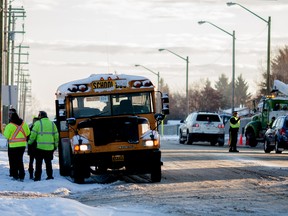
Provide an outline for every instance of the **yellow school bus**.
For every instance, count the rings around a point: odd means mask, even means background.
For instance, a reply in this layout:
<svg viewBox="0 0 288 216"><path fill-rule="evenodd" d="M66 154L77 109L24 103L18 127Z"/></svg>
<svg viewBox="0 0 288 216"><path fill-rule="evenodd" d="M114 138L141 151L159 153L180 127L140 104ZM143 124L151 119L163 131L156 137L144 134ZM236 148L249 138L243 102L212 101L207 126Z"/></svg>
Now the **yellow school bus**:
<svg viewBox="0 0 288 216"><path fill-rule="evenodd" d="M150 174L152 182L161 182L161 162L160 139L158 131L158 125L164 119L166 114L169 114L169 102L168 95L154 90L154 86L148 78L142 76L107 74L94 74L86 78L69 82L58 87L56 94L56 117L55 122L59 130L60 137L59 144L59 158L60 174L63 176L69 176L73 179L75 183L85 183L85 178L89 178L91 174L98 175L119 172L126 174ZM161 104L161 113L156 113L157 106L156 101Z"/></svg>

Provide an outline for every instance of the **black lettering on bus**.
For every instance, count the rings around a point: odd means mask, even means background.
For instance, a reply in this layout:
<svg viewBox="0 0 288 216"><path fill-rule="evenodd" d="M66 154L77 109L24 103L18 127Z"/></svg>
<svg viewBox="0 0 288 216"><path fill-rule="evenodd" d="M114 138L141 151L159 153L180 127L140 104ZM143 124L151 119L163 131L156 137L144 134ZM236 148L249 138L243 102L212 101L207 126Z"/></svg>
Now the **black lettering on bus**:
<svg viewBox="0 0 288 216"><path fill-rule="evenodd" d="M113 82L111 81L99 81L97 82L93 82L93 88L99 89L103 88L101 89L105 88L109 88L113 87Z"/></svg>

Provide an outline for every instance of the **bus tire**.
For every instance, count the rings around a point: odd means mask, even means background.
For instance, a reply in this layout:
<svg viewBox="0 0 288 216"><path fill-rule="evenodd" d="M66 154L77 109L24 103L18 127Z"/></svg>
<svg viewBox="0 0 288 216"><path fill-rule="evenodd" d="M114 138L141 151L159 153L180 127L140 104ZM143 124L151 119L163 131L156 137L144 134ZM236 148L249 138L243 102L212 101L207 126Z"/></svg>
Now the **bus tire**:
<svg viewBox="0 0 288 216"><path fill-rule="evenodd" d="M71 173L71 178L75 179L74 180L74 183L81 184L85 183L84 182L84 175L83 177L80 167L82 166L76 167L78 166L73 166Z"/></svg>
<svg viewBox="0 0 288 216"><path fill-rule="evenodd" d="M71 152L70 141L66 139L62 139L60 143L59 150L59 163L60 175L65 176L69 176L71 173Z"/></svg>
<svg viewBox="0 0 288 216"><path fill-rule="evenodd" d="M246 135L246 141L248 145L252 147L256 147L258 143L257 142L255 134L253 130L251 129L249 130L247 130Z"/></svg>
<svg viewBox="0 0 288 216"><path fill-rule="evenodd" d="M151 181L154 182L160 182L161 180L162 175L161 172L161 167L163 163L162 164L161 157L161 151L157 150L158 151L154 151L152 155L151 161L152 163L150 164L151 176Z"/></svg>
<svg viewBox="0 0 288 216"><path fill-rule="evenodd" d="M161 182L162 175L161 174L161 164L157 165L154 165L156 166L152 168L151 175L151 181L154 182Z"/></svg>

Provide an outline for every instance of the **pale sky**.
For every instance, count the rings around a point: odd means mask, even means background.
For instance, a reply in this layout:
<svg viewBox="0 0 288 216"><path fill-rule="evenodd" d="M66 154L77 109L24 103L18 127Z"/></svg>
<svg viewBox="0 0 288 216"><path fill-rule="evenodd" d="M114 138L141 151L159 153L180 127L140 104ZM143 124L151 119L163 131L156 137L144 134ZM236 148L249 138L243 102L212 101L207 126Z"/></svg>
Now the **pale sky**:
<svg viewBox="0 0 288 216"><path fill-rule="evenodd" d="M198 25L198 21L203 20L208 21L231 33L235 30L236 34L236 61L235 78L241 74L249 84L249 91L254 94L257 81L261 75L261 67L266 70L268 28L266 23L237 5L228 7L225 0L80 0L14 0L23 5L27 13L25 21L25 43L30 46L29 53L29 70L32 81L32 96L39 101L37 108L42 109L54 108L55 93L58 86L66 82L87 77L94 73L112 73L142 75L149 77L157 87L157 76L142 67L135 67L134 64L140 64L155 72L159 71L160 75L169 86L171 90L185 93L186 75L186 61L166 51L159 52L158 48L166 48L184 57L189 56L189 88L207 78L212 82L212 87L223 72L231 81L232 73L232 37L209 24ZM246 7L266 20L271 16L271 58L279 48L283 48L288 42L287 18L288 0L239 0L234 1ZM20 35L15 40L23 40Z"/></svg>

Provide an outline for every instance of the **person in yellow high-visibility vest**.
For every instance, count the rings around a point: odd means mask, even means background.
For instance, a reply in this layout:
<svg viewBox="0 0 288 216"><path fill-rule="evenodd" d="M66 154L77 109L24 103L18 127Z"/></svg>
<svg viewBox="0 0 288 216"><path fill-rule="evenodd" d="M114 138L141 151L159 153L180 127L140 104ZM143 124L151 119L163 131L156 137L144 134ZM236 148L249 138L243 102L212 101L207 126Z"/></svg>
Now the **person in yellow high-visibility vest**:
<svg viewBox="0 0 288 216"><path fill-rule="evenodd" d="M46 172L47 176L46 180L53 179L54 179L53 174L52 165L53 155L55 150L57 149L59 140L59 136L58 131L56 126L53 122L49 120L46 112L44 111L40 111L38 116L39 120L35 122L31 131L31 134L29 138L28 145L32 145L35 140L37 144L35 154L36 164L34 181L41 181L42 167L43 160L45 161L46 167Z"/></svg>
<svg viewBox="0 0 288 216"><path fill-rule="evenodd" d="M238 133L240 126L240 117L237 116L237 111L235 111L234 110L233 115L230 119L230 126L229 130L230 136L230 145L229 152L240 152L237 149L237 145Z"/></svg>
<svg viewBox="0 0 288 216"><path fill-rule="evenodd" d="M30 133L30 130L28 124L26 123L21 119L19 117L17 113L11 113L10 119L10 123L6 126L3 134L4 136L8 141L8 156L10 164L10 172L13 178L11 179L16 180L24 181L25 173L23 161L23 156L26 148L27 142L27 137Z"/></svg>
<svg viewBox="0 0 288 216"><path fill-rule="evenodd" d="M29 156L29 163L28 170L30 178L30 179L34 179L34 171L33 164L35 160L36 146L37 145L36 140L34 143L30 145L28 143L28 150L27 152ZM32 130L34 124L38 119L39 121L38 117L35 117L34 115L32 123L29 126L30 130ZM28 139L29 141L29 136Z"/></svg>
<svg viewBox="0 0 288 216"><path fill-rule="evenodd" d="M12 107L10 107L9 110L8 114L9 120L9 124L11 120L11 114L13 113L17 113L16 109ZM13 176L10 169L9 170L9 176L12 177L13 177ZM11 160L10 162L11 158L9 158L9 166L10 168ZM8 146L8 153L9 151L9 144ZM19 116L20 120L23 120L20 118Z"/></svg>

